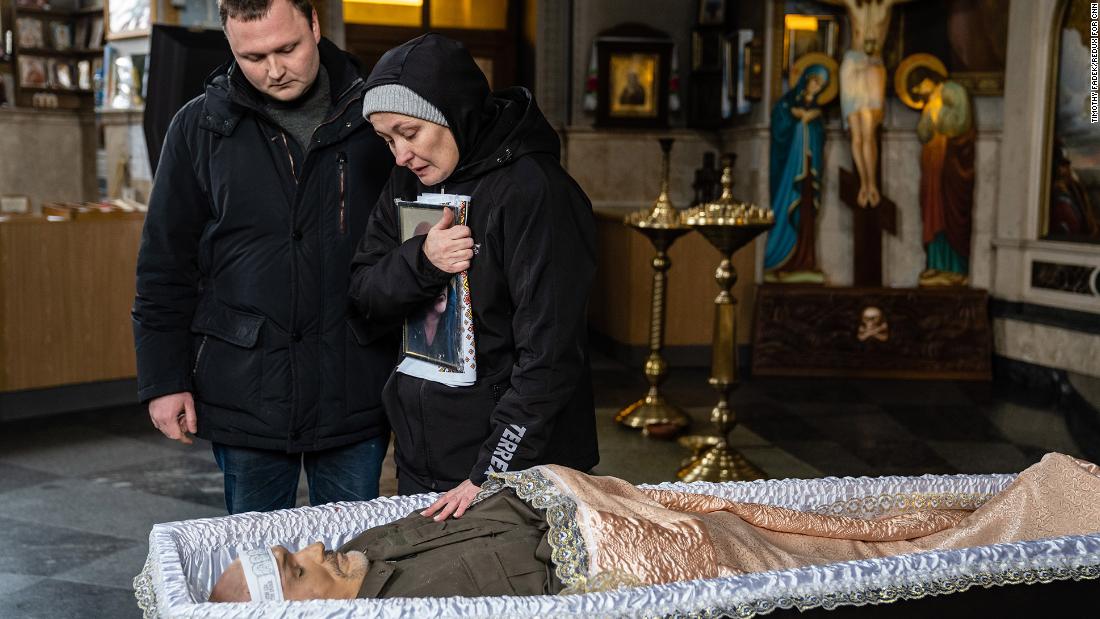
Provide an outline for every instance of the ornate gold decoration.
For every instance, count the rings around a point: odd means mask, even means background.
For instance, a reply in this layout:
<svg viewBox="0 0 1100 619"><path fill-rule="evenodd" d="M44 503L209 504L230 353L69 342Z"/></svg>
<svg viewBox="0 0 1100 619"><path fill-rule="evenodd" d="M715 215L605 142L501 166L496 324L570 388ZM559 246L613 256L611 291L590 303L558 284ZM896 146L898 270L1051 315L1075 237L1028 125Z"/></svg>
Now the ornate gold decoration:
<svg viewBox="0 0 1100 619"><path fill-rule="evenodd" d="M894 80L895 92L900 100L907 106L916 110L921 110L924 106L924 101L913 98L912 94L908 89L908 77L913 70L919 67L923 67L941 75L946 79L949 74L944 64L939 58L927 53L917 53L908 56L901 61L895 71Z"/></svg>
<svg viewBox="0 0 1100 619"><path fill-rule="evenodd" d="M616 422L634 428L646 428L652 425L667 425L682 429L690 424L690 417L677 407L667 402L658 390L667 373L667 364L661 354L664 340L667 272L671 265L666 251L676 239L691 230L690 226L681 223L679 214L669 198L669 182L670 152L674 140L670 138L658 139L663 155L661 188L659 195L650 209L639 211L627 216L624 223L646 236L655 247L656 253L651 263L654 271L652 288L649 342L650 351L643 370L650 388L645 396L622 409L615 416Z"/></svg>
<svg viewBox="0 0 1100 619"><path fill-rule="evenodd" d="M870 339L874 339L880 342L884 342L888 340L889 336L889 325L885 318L883 311L879 308L875 306L867 306L862 312L860 325L857 332L857 339L861 342L865 342Z"/></svg>
<svg viewBox="0 0 1100 619"><path fill-rule="evenodd" d="M829 71L829 80L824 89L818 94L816 103L820 106L824 106L834 100L838 93L839 80L838 71L838 65L835 59L821 52L810 52L798 58L793 65L789 78L789 86L794 88L806 67L816 64L824 66Z"/></svg>
<svg viewBox="0 0 1100 619"><path fill-rule="evenodd" d="M736 302L730 290L738 277L730 259L734 253L774 225L774 215L770 210L737 200L732 196L732 177L733 157L727 154L723 159L722 194L715 202L703 204L683 214L682 219L701 233L723 256L714 276L720 291L715 300L715 317L712 346L712 374L708 383L718 391L719 400L710 415L718 430L713 446L706 449L697 459L680 469L676 475L685 481L728 481L757 479L765 477L761 471L728 445L728 437L736 422L735 414L728 404L729 394L737 384L736 349ZM683 440L705 446L707 439L691 437Z"/></svg>
<svg viewBox="0 0 1100 619"><path fill-rule="evenodd" d="M962 274L945 271L941 271L934 269L926 269L920 274L918 285L922 287L961 286L965 287L969 284L969 280L968 276Z"/></svg>

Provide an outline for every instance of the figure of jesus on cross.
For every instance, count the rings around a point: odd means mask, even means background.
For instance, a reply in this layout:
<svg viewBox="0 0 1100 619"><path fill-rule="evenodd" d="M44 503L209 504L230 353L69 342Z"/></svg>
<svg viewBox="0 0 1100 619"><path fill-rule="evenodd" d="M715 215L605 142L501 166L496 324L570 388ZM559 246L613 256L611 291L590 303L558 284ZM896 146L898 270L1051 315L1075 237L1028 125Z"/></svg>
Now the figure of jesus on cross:
<svg viewBox="0 0 1100 619"><path fill-rule="evenodd" d="M888 30L893 6L912 0L821 0L825 3L847 7L851 27L851 48L845 51L840 67L840 96L843 121L850 132L852 157L859 177L858 206L864 208L877 207L882 198L878 182L878 145L876 132L883 119L886 73L882 57L882 50Z"/></svg>

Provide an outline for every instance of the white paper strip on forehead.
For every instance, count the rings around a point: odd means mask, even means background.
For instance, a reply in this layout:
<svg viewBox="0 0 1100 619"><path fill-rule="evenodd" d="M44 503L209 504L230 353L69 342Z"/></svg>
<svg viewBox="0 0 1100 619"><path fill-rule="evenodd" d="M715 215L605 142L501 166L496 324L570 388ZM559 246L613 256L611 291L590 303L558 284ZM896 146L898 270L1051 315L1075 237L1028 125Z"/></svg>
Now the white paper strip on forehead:
<svg viewBox="0 0 1100 619"><path fill-rule="evenodd" d="M241 549L238 553L241 561L252 602L276 602L284 600L277 560L270 548Z"/></svg>

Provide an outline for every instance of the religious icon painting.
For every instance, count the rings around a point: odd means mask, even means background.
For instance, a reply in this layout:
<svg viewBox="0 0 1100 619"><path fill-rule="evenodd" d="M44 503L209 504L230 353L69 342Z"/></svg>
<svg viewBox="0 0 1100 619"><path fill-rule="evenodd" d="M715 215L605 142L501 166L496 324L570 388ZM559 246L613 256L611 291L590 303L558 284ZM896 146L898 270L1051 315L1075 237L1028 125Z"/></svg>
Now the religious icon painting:
<svg viewBox="0 0 1100 619"><path fill-rule="evenodd" d="M19 56L18 60L20 80L20 86L26 88L44 88L48 87L49 77L45 58L26 56Z"/></svg>
<svg viewBox="0 0 1100 619"><path fill-rule="evenodd" d="M70 24L62 22L50 22L50 31L54 50L67 51L73 47L73 41L72 28Z"/></svg>
<svg viewBox="0 0 1100 619"><path fill-rule="evenodd" d="M637 32L625 29L639 27L630 24L603 32L595 41L598 71L598 84L596 125L612 127L654 128L667 126L670 107L670 76L673 70L672 61L673 43L664 33L646 28Z"/></svg>
<svg viewBox="0 0 1100 619"><path fill-rule="evenodd" d="M657 113L656 96L655 88L660 59L656 54L615 54L610 57L610 90L612 97L610 103L610 112L612 116L625 117L655 117Z"/></svg>
<svg viewBox="0 0 1100 619"><path fill-rule="evenodd" d="M448 369L461 370L463 357L461 344L462 322L460 307L460 276L451 278L438 294L405 319L403 331L403 353L409 357L429 362ZM459 209L448 206L411 202L397 201L402 242L426 233L443 218L444 210L450 208L455 215L455 221L461 221Z"/></svg>
<svg viewBox="0 0 1100 619"><path fill-rule="evenodd" d="M33 17L21 17L16 20L17 42L19 48L24 50L29 49L41 50L46 48L45 30L42 21Z"/></svg>
<svg viewBox="0 0 1100 619"><path fill-rule="evenodd" d="M1051 57L1056 76L1055 91L1049 95L1044 196L1039 223L1039 239L1100 245L1100 109L1096 105L1090 67L1094 67L1095 36L1091 40L1084 35L1095 21L1091 16L1089 2L1065 2Z"/></svg>

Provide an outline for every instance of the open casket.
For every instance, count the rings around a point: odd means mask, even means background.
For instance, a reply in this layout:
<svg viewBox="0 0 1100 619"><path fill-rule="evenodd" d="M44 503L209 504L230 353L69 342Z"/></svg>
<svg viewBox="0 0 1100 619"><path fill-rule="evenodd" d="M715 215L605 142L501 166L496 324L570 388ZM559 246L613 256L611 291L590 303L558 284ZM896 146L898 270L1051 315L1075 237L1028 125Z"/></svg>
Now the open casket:
<svg viewBox="0 0 1100 619"><path fill-rule="evenodd" d="M147 617L519 617L748 616L812 610L830 616L862 612L867 616L916 616L956 608L944 616L970 616L992 610L991 599L1010 611L1035 610L1058 612L1075 608L1078 600L1095 599L1100 591L1100 533L920 553L726 577L581 594L550 596L301 601L272 604L213 604L205 602L216 579L235 556L235 548L281 545L294 550L319 540L334 549L366 528L388 523L429 505L437 495L428 494L294 509L262 514L257 513L155 525L151 533L149 556L142 573L135 578L135 594ZM975 508L1012 483L1014 474L905 477L796 479L722 483L668 483L643 487L719 496L740 502L769 504L805 511L871 518L885 513L925 508ZM571 542L584 566L584 540L579 536ZM547 508L548 518L561 519L563 511Z"/></svg>

